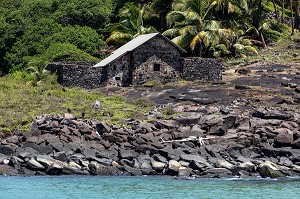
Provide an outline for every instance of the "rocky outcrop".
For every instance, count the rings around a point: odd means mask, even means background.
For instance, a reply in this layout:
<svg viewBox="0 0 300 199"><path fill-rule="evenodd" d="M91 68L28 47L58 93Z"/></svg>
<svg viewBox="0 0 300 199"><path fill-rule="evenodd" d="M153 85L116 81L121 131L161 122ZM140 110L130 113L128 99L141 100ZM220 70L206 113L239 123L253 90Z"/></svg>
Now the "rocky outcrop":
<svg viewBox="0 0 300 199"><path fill-rule="evenodd" d="M184 112L171 119L158 119L152 122L128 121L129 128L123 128L97 121L78 119L70 114L60 115L41 115L31 124L29 133L20 133L1 139L0 146L0 174L7 175L66 175L70 174L85 175L162 175L185 176L212 177L217 178L234 176L247 177L253 177L257 176L275 178L285 176L296 176L300 174L300 164L299 133L300 115L293 110L282 110L278 108L256 108L243 110L227 108L225 113L223 107L203 106L192 112Z"/></svg>

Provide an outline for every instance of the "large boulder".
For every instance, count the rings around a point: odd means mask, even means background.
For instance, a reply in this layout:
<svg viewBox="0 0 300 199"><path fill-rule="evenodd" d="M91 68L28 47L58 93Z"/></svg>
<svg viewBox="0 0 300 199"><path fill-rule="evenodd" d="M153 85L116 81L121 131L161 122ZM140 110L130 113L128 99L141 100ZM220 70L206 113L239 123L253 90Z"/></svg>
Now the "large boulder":
<svg viewBox="0 0 300 199"><path fill-rule="evenodd" d="M32 170L45 170L46 168L34 158L32 157L27 163L27 167Z"/></svg>
<svg viewBox="0 0 300 199"><path fill-rule="evenodd" d="M9 155L13 155L15 152L15 148L11 147L7 145L0 145L0 154Z"/></svg>
<svg viewBox="0 0 300 199"><path fill-rule="evenodd" d="M162 171L166 168L166 164L161 162L155 161L151 161L152 168L156 171L159 172L164 172Z"/></svg>
<svg viewBox="0 0 300 199"><path fill-rule="evenodd" d="M119 149L119 158L122 159L127 159L131 160L136 157L137 157L138 154L133 150L131 150Z"/></svg>
<svg viewBox="0 0 300 199"><path fill-rule="evenodd" d="M265 178L269 177L270 178L275 178L284 177L284 175L279 171L279 167L275 164L269 161L267 161L265 162L260 165L259 164L259 168L258 170L261 177Z"/></svg>
<svg viewBox="0 0 300 199"><path fill-rule="evenodd" d="M178 176L190 176L192 173L192 169L187 167L180 167L178 170Z"/></svg>
<svg viewBox="0 0 300 199"><path fill-rule="evenodd" d="M294 142L293 133L291 130L284 128L279 128L281 129L277 129L276 131L278 134L276 138L276 143L275 141L276 146L281 146L279 147L288 146L292 146Z"/></svg>
<svg viewBox="0 0 300 199"><path fill-rule="evenodd" d="M217 159L217 161L218 167L223 168L225 168L231 170L234 166L234 165L223 159Z"/></svg>
<svg viewBox="0 0 300 199"><path fill-rule="evenodd" d="M109 167L101 165L98 163L94 161L93 161L91 162L90 162L88 166L89 170L89 172L93 175L118 175L119 171L116 167Z"/></svg>
<svg viewBox="0 0 300 199"><path fill-rule="evenodd" d="M19 174L17 170L15 168L8 165L6 165L0 164L0 175L3 175L14 176Z"/></svg>
<svg viewBox="0 0 300 199"><path fill-rule="evenodd" d="M168 168L167 173L169 175L174 175L172 176L177 175L178 175L178 171L181 166L181 165L178 161L174 160L170 160L168 164Z"/></svg>
<svg viewBox="0 0 300 199"><path fill-rule="evenodd" d="M298 138L298 139L294 141L293 148L300 149L300 138Z"/></svg>

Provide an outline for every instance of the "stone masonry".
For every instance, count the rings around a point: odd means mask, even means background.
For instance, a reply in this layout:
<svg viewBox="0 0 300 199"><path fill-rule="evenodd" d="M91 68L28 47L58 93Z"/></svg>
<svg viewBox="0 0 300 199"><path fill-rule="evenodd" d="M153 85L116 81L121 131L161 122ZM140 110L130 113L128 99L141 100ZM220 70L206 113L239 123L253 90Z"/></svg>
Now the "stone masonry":
<svg viewBox="0 0 300 199"><path fill-rule="evenodd" d="M211 58L191 57L187 57L189 58L184 58L183 77L183 79L191 81L196 80L217 81L221 80L222 78L221 74L222 66L222 62L216 59Z"/></svg>
<svg viewBox="0 0 300 199"><path fill-rule="evenodd" d="M57 73L58 77L58 82L64 86L71 87L76 87L76 86L88 89L92 89L97 88L101 85L102 68L95 68L91 67L96 63L94 62L87 62L84 61L80 62L52 62L48 64L47 69L53 73Z"/></svg>

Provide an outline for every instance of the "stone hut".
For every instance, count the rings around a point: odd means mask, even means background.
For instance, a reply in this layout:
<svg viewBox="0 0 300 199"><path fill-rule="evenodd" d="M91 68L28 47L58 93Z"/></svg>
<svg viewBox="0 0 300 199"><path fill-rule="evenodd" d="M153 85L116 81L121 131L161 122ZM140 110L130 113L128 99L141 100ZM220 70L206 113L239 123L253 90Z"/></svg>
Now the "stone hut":
<svg viewBox="0 0 300 199"><path fill-rule="evenodd" d="M57 71L59 81L62 85L69 86L78 86L90 89L102 86L125 86L134 85L139 86L150 81L158 81L162 83L175 82L179 80L199 80L216 81L221 80L221 75L222 63L216 59L212 59L197 57L185 57L186 51L164 36L159 33L153 33L139 36L117 49L109 56L97 64L92 62L62 62L50 63L48 68L52 71Z"/></svg>
<svg viewBox="0 0 300 199"><path fill-rule="evenodd" d="M175 44L167 38L159 33L153 33L139 36L124 45L115 51L108 57L97 64L93 67L98 67L103 68L101 81L104 85L117 86L141 85L148 81L155 80L164 83L175 81L177 81L182 78L183 66L183 60L182 58L186 51Z"/></svg>

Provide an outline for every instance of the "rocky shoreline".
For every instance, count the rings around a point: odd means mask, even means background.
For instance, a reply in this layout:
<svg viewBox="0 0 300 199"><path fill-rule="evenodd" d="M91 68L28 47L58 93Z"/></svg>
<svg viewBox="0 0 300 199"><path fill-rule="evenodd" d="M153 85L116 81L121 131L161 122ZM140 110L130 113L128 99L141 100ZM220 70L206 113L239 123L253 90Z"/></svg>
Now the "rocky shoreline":
<svg viewBox="0 0 300 199"><path fill-rule="evenodd" d="M274 178L300 175L300 134L299 130L300 114L294 111L281 108L271 108L250 106L246 108L231 106L230 107L181 105L176 108L181 110L180 114L168 119L158 118L149 122L141 122L134 120L128 120L126 127L120 127L102 122L77 118L70 114L58 115L47 115L39 116L31 125L29 133L16 133L0 140L0 174L5 175L127 175L135 176L152 175L190 176L208 178L238 177L245 178L267 177Z"/></svg>

